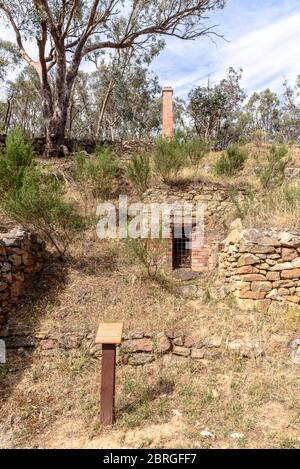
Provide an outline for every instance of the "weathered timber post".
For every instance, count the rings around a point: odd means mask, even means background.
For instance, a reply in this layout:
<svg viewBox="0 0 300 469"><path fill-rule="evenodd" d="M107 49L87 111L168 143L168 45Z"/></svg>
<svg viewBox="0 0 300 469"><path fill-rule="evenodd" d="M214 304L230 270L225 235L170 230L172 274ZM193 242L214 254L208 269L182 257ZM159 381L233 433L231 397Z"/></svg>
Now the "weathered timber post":
<svg viewBox="0 0 300 469"><path fill-rule="evenodd" d="M95 342L102 345L102 357L101 380L101 423L106 426L111 426L114 422L114 411L115 389L116 350L116 345L121 343L123 328L123 323L100 323L99 326Z"/></svg>

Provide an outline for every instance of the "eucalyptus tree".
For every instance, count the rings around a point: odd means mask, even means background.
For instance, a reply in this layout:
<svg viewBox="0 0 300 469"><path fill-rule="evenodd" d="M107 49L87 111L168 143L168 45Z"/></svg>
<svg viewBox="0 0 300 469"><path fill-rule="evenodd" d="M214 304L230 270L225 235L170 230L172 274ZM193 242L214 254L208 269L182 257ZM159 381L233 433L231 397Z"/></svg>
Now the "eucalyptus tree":
<svg viewBox="0 0 300 469"><path fill-rule="evenodd" d="M14 81L6 81L7 111L7 116L5 128L6 132L11 128L18 126L30 137L43 135L44 131L41 107L41 101L38 89L39 85L37 76L31 67L27 66L22 70Z"/></svg>
<svg viewBox="0 0 300 469"><path fill-rule="evenodd" d="M150 46L142 50L134 48L117 49L104 56L101 50L93 52L88 58L96 67L96 72L94 76L97 84L96 89L97 95L96 99L97 115L96 137L99 138L103 125L106 111L113 94L117 94L122 82L126 81L125 74L130 75L130 70L136 70L138 75L143 75L145 85L148 78L146 69L163 48L164 45L162 40L155 40ZM134 80L129 86L134 87L137 80ZM124 100L121 100L125 106ZM124 96L121 93L121 98Z"/></svg>
<svg viewBox="0 0 300 469"><path fill-rule="evenodd" d="M206 86L199 86L194 88L189 94L189 100L188 109L198 135L206 141L211 140L215 142L216 147L223 148L229 144L228 137L230 134L229 129L236 120L242 104L246 96L245 91L240 87L241 74L242 70L236 71L230 67L227 77L223 79L217 84L211 85L209 81Z"/></svg>
<svg viewBox="0 0 300 469"><path fill-rule="evenodd" d="M106 103L105 111L102 117L101 137L111 139L137 139L147 138L150 134L153 123L152 118L152 111L155 100L159 97L161 90L157 76L149 72L146 67L137 63L128 66L125 71L121 73ZM102 101L99 97L107 96L107 91L111 82L111 68L106 66L93 74L94 84L95 101L97 104L97 113L100 117L103 108ZM99 129L99 121L97 118L97 132Z"/></svg>
<svg viewBox="0 0 300 469"><path fill-rule="evenodd" d="M13 44L9 41L1 40L0 38L0 80L4 80L5 77L10 68L17 66L19 62L21 57L18 48Z"/></svg>
<svg viewBox="0 0 300 469"><path fill-rule="evenodd" d="M101 50L134 48L144 49L153 43L157 37L172 36L183 39L193 39L203 35L216 34L214 28L206 25L208 13L225 5L225 0L118 0L0 0L0 14L13 31L15 36L15 43L23 60L35 70L39 77L42 100L43 117L46 131L46 155L51 156L62 156L68 111L72 89L82 63L91 53ZM36 55L30 54L26 39L36 45Z"/></svg>
<svg viewBox="0 0 300 469"><path fill-rule="evenodd" d="M286 81L284 84L285 91L284 94L284 98L282 118L282 130L287 139L296 141L298 144L300 141L300 74L297 78L295 86L293 87Z"/></svg>
<svg viewBox="0 0 300 469"><path fill-rule="evenodd" d="M250 132L254 132L258 130L262 131L267 136L270 138L278 132L280 128L281 106L279 98L277 94L269 89L267 89L259 93L256 92L251 95L248 102L245 107L245 110L249 117L249 128Z"/></svg>

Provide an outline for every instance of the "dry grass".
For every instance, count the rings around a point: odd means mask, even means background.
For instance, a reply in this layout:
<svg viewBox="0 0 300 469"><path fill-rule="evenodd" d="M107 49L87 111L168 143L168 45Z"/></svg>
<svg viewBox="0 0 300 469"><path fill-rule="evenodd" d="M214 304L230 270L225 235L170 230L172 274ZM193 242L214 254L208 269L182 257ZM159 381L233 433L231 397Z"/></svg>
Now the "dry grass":
<svg viewBox="0 0 300 469"><path fill-rule="evenodd" d="M69 350L62 349L29 351L22 349L9 352L9 365L0 378L3 386L0 432L0 447L158 447L187 448L205 447L224 448L253 447L300 447L299 428L300 406L298 368L290 362L287 342L300 333L299 312L279 313L272 316L254 312L250 314L239 311L234 304L206 304L184 300L165 290L158 284L145 278L138 267L127 263L121 245L99 242L91 230L83 240L76 240L66 266L54 261L36 281L30 297L11 317L11 325L19 332L44 332L64 338L69 334L81 334L86 338L80 348ZM126 330L159 331L172 328L201 337L222 336L222 348L211 350L211 358L194 362L180 357L164 357L152 364L141 367L117 366L117 423L110 432L103 431L99 423L99 358L93 346L93 340L99 320L124 320ZM265 351L265 357L245 359L232 355L226 348L226 342L239 338L247 338L257 341ZM199 433L206 429L215 435L214 439L203 439ZM244 435L237 440L230 436L234 431Z"/></svg>
<svg viewBox="0 0 300 469"><path fill-rule="evenodd" d="M203 304L182 299L172 289L173 283L164 284L147 279L139 266L131 264L124 254L123 244L117 241L99 241L93 227L80 238L73 241L67 262L63 264L54 259L50 260L43 273L33 281L28 296L11 315L10 324L15 333L35 335L41 333L64 340L68 337L84 337L81 347L75 349L57 348L50 350L20 348L8 351L8 366L1 367L0 382L1 413L0 432L0 447L121 448L135 447L176 448L300 448L299 422L300 418L299 367L291 363L288 341L300 335L300 316L298 310L280 311L275 314L249 313L241 312L233 302ZM124 320L126 330L151 332L172 329L204 338L215 336L222 337L222 347L211 349L210 356L203 360L195 361L173 356L162 357L154 363L141 367L117 366L117 397L116 401L117 423L109 432L101 428L99 421L99 354L92 343L98 323L103 320ZM257 358L241 358L229 352L226 345L230 341L238 338L253 340L264 350L264 356ZM67 195L71 199L78 198L78 206L82 207L80 196L71 186ZM204 439L200 434L204 429L214 433L214 438ZM231 433L240 433L240 438L234 440Z"/></svg>
<svg viewBox="0 0 300 469"><path fill-rule="evenodd" d="M226 184L230 186L241 186L250 187L256 190L260 190L261 188L260 183L255 170L256 167L267 162L266 156L270 149L270 145L266 144L257 145L253 144L248 144L244 146L248 153L248 158L242 171L231 177L226 177L226 181L223 176L219 176L215 175L213 170L216 162L223 152L218 151L211 151L201 162L198 173L193 167L187 167L180 171L176 177L176 180L192 182L200 178L206 181L206 182ZM288 157L290 158L289 167L300 168L300 148L296 147L291 147L289 150Z"/></svg>

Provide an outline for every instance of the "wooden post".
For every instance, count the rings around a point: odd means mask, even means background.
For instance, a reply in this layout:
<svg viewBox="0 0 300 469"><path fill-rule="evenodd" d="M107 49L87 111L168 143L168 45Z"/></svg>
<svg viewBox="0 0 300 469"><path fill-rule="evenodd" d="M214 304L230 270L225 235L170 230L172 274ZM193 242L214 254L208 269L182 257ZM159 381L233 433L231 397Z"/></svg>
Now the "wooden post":
<svg viewBox="0 0 300 469"><path fill-rule="evenodd" d="M121 343L123 328L123 323L101 323L99 326L96 338L96 344L102 344L102 357L101 380L101 421L103 425L108 426L112 425L114 422L114 410L115 388L116 351L116 345Z"/></svg>
<svg viewBox="0 0 300 469"><path fill-rule="evenodd" d="M115 389L115 377L116 355L116 345L112 344L102 344L102 359L101 382L101 421L103 425L112 425L114 422L114 411Z"/></svg>

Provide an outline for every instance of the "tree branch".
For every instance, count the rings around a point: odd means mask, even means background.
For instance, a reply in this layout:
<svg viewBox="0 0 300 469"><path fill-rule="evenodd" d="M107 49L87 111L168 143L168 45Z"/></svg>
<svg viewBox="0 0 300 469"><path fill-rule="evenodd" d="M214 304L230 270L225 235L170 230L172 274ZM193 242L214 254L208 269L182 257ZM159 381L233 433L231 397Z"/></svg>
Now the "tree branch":
<svg viewBox="0 0 300 469"><path fill-rule="evenodd" d="M0 1L0 10L2 10L7 18L13 29L16 37L16 41L21 55L24 60L38 72L39 72L39 68L38 63L33 60L26 51L23 45L21 34L11 12L11 10L4 4L5 3Z"/></svg>

